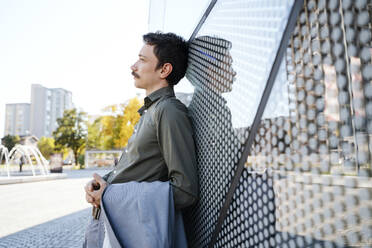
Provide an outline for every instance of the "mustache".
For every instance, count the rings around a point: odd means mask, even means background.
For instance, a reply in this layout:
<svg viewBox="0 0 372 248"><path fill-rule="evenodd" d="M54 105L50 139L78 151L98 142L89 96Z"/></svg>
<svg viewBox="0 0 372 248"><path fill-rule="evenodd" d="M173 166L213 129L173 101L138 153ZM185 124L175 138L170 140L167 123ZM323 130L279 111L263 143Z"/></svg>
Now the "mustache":
<svg viewBox="0 0 372 248"><path fill-rule="evenodd" d="M137 78L141 78L140 77L137 73L136 74L133 70L131 74L135 77Z"/></svg>

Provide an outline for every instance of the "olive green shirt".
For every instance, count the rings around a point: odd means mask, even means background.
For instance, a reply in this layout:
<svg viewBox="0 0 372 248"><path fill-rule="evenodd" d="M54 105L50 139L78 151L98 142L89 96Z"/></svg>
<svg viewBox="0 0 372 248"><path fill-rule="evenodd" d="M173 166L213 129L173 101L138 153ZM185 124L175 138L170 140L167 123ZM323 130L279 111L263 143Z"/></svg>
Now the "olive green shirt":
<svg viewBox="0 0 372 248"><path fill-rule="evenodd" d="M196 169L196 158L195 147L192 128L187 108L176 98L172 87L164 87L152 93L144 99L144 105L140 108L139 112L141 116L127 145L115 169L103 177L107 182L112 184L129 182L130 181L147 182L158 181L171 181L176 209L180 209L186 207L196 202L198 194L198 179Z"/></svg>

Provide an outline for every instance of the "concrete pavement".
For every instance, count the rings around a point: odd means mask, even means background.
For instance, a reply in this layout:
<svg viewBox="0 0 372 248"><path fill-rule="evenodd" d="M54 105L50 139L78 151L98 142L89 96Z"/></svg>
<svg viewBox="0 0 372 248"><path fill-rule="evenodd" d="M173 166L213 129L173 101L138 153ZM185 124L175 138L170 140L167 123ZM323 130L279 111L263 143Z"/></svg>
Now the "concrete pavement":
<svg viewBox="0 0 372 248"><path fill-rule="evenodd" d="M50 173L52 174L44 175L40 175L30 176L32 175L24 176L14 176L6 177L4 176L0 177L0 185L14 184L21 183L37 182L42 181L53 180L66 178L68 176L64 173Z"/></svg>
<svg viewBox="0 0 372 248"><path fill-rule="evenodd" d="M90 180L92 174L96 172L101 175L105 174L110 170L64 170L68 178L56 180L4 185L0 185L0 197L1 201L0 210L0 247L81 247L83 241L85 228L90 214L90 205L85 202L83 186Z"/></svg>

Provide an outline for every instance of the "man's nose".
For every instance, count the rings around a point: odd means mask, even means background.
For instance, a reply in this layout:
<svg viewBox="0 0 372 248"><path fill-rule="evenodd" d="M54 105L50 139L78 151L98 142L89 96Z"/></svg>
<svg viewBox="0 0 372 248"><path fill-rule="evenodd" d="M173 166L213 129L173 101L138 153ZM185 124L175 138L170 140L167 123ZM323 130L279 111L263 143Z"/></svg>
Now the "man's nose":
<svg viewBox="0 0 372 248"><path fill-rule="evenodd" d="M237 73L234 69L232 69L232 73L233 77L236 77Z"/></svg>
<svg viewBox="0 0 372 248"><path fill-rule="evenodd" d="M130 68L133 72L134 71L137 69L136 64L136 63L132 65L131 64Z"/></svg>

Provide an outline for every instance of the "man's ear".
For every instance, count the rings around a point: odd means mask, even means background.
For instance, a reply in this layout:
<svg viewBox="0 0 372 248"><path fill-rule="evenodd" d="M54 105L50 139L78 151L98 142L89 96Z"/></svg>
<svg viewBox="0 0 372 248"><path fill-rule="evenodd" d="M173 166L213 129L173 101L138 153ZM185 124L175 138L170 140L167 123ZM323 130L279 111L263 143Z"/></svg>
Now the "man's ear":
<svg viewBox="0 0 372 248"><path fill-rule="evenodd" d="M160 72L160 76L162 79L166 79L171 72L172 72L173 68L172 64L168 63L165 63L162 67Z"/></svg>

